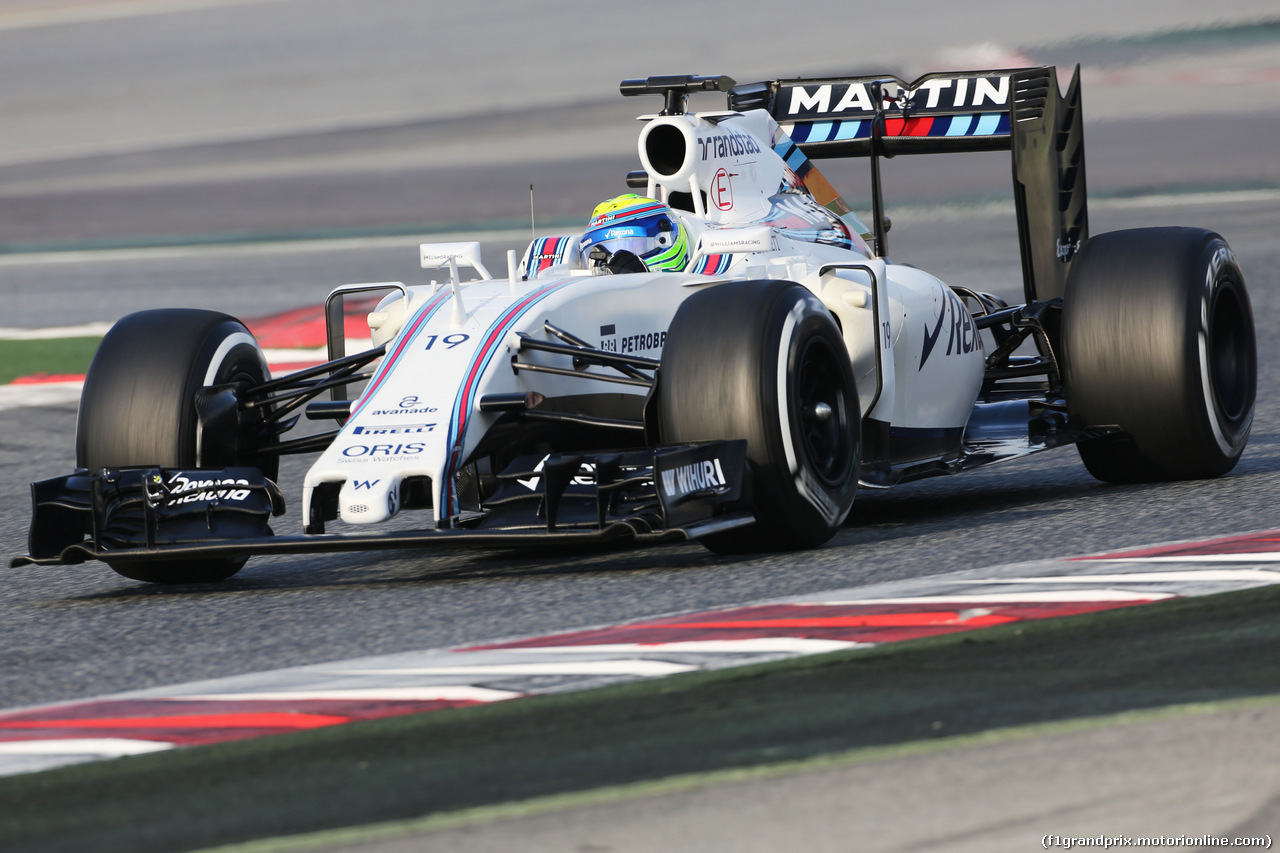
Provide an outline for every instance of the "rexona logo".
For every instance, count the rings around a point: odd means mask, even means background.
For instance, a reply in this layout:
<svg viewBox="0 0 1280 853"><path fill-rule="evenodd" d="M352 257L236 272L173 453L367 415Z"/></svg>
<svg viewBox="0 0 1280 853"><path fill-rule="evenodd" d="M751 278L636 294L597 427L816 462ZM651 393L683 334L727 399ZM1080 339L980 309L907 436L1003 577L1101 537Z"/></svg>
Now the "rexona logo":
<svg viewBox="0 0 1280 853"><path fill-rule="evenodd" d="M920 82L916 88L903 90L895 97L886 91L884 106L891 108L904 108L910 111L948 111L1008 107L1011 81L1002 75L989 77L934 78ZM787 116L805 118L874 113L875 109L868 83L860 82L792 86L788 95L784 92L782 100L786 105Z"/></svg>
<svg viewBox="0 0 1280 853"><path fill-rule="evenodd" d="M605 239L622 238L640 236L644 236L644 230L637 226L620 226L607 229L599 239Z"/></svg>
<svg viewBox="0 0 1280 853"><path fill-rule="evenodd" d="M243 501L252 493L249 488L226 488L237 486L248 486L249 482L244 479L225 478L221 479L204 479L194 480L182 474L175 474L167 484L169 491L168 503L173 505L204 501L220 500L229 501Z"/></svg>
<svg viewBox="0 0 1280 853"><path fill-rule="evenodd" d="M678 498L696 492L722 489L728 485L722 469L720 459L717 457L710 460L698 461L661 471L662 490L667 497Z"/></svg>
<svg viewBox="0 0 1280 853"><path fill-rule="evenodd" d="M352 431L352 435L403 435L429 433L434 431L436 423L429 424L386 426L355 426Z"/></svg>

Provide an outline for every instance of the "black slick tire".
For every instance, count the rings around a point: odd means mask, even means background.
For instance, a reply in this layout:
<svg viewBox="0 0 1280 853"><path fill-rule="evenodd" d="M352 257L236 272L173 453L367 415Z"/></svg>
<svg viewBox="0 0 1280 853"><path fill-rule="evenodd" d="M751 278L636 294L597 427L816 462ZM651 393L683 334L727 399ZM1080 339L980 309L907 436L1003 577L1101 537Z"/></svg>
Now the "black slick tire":
<svg viewBox="0 0 1280 853"><path fill-rule="evenodd" d="M269 379L269 369L257 342L239 320L218 312L190 309L157 309L130 314L116 323L103 339L86 376L77 423L76 457L78 467L90 469L154 466L185 468L247 465L261 468L268 477L277 477L278 458L267 454L244 453L241 458L200 458L195 395L202 387L230 383L252 386ZM164 584L216 582L231 577L245 564L246 558L205 558L168 562L107 560L113 571L132 579Z"/></svg>
<svg viewBox="0 0 1280 853"><path fill-rule="evenodd" d="M1102 481L1122 483L1201 479L1222 475L1234 468L1248 440L1254 412L1256 391L1256 343L1251 308L1242 271L1226 242L1216 233L1194 228L1152 228L1105 233L1088 239L1074 263L1064 297L1063 334L1065 357L1064 383L1071 415L1086 428L1118 427L1121 431L1080 442L1077 448L1089 472Z"/></svg>
<svg viewBox="0 0 1280 853"><path fill-rule="evenodd" d="M856 491L860 430L857 393L851 364L837 324L818 298L798 284L774 280L715 285L684 301L668 330L659 371L658 392L659 434L663 443L746 439L750 475L749 502L758 522L749 528L702 538L704 545L716 552L737 553L813 548L829 540L849 513Z"/></svg>

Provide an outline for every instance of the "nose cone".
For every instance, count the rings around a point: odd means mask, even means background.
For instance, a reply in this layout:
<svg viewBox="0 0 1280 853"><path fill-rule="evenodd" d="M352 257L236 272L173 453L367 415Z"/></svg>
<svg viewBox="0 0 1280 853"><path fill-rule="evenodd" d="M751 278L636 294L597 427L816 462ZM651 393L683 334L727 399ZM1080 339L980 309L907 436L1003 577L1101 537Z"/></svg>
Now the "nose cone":
<svg viewBox="0 0 1280 853"><path fill-rule="evenodd" d="M399 478L385 477L369 479L356 478L348 479L343 485L339 493L339 507L341 521L352 524L370 524L386 521L395 515L400 509Z"/></svg>

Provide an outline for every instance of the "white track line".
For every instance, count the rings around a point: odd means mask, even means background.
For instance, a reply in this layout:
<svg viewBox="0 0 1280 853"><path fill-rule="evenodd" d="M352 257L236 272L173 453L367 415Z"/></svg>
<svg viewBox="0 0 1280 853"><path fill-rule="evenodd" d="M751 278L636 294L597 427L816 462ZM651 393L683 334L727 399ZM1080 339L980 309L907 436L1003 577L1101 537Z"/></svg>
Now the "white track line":
<svg viewBox="0 0 1280 853"><path fill-rule="evenodd" d="M19 10L0 13L0 30L12 30L118 20L145 16L173 14L254 3L277 2L281 0L117 0L117 2L77 3L66 3L46 9Z"/></svg>
<svg viewBox="0 0 1280 853"><path fill-rule="evenodd" d="M67 738L0 742L0 755L20 756L27 755L97 756L116 757L142 754L172 749L176 747L172 743L120 738Z"/></svg>
<svg viewBox="0 0 1280 853"><path fill-rule="evenodd" d="M489 244L497 243L525 245L530 238L527 230L471 231L383 237L343 237L262 242L194 244L183 246L55 250L40 252L14 252L0 255L0 267L71 263L129 262L214 256L250 256L407 247L414 251L422 242L461 242L478 241Z"/></svg>
<svg viewBox="0 0 1280 853"><path fill-rule="evenodd" d="M80 381L68 382L46 383L25 385L0 385L0 411L12 409L46 406L76 405L79 401L83 383Z"/></svg>
<svg viewBox="0 0 1280 853"><path fill-rule="evenodd" d="M638 653L689 654L762 654L800 655L817 654L848 649L870 647L875 644L833 640L786 637L752 638L733 640L709 640L650 643L594 644L587 645L531 646L499 649L505 653L534 654L572 653L577 654Z"/></svg>
<svg viewBox="0 0 1280 853"><path fill-rule="evenodd" d="M295 690L190 694L169 696L164 698L182 701L298 701L321 700L448 701L494 702L519 697L522 693L467 685L454 685L439 687L427 687Z"/></svg>
<svg viewBox="0 0 1280 853"><path fill-rule="evenodd" d="M834 605L919 604L998 603L1034 603L1129 601L1152 601L1177 597L1172 593L1144 592L1106 589L1102 590L1061 590L1008 593L939 595L928 596L893 598L838 599L828 600L823 603ZM987 582L993 586L1013 582L1005 579L993 579Z"/></svg>
<svg viewBox="0 0 1280 853"><path fill-rule="evenodd" d="M1260 552L1256 553L1246 553L1199 555L1181 555L1138 557L1091 558L1080 562L1108 563L1113 562L1175 563L1173 562L1206 563L1237 562L1242 563L1280 562L1280 552ZM1271 578L1267 582L1276 582L1280 573L1260 570Z"/></svg>
<svg viewBox="0 0 1280 853"><path fill-rule="evenodd" d="M94 337L103 337L114 323L106 321L92 323L74 326L52 327L31 329L23 328L0 328L0 340L37 340Z"/></svg>
<svg viewBox="0 0 1280 853"><path fill-rule="evenodd" d="M0 385L0 411L13 409L78 404L83 386L83 379L61 382L49 382ZM305 365L318 364L327 360L327 352L323 348L317 349L283 350L274 349L264 351L272 370L273 376L278 378L289 373L279 369L278 365ZM353 351L360 351L358 341Z"/></svg>
<svg viewBox="0 0 1280 853"><path fill-rule="evenodd" d="M1006 579L990 579L958 580L953 582L964 584L1048 584L1055 583L1076 584L1109 583L1196 582L1243 581L1264 584L1280 583L1280 572L1260 569L1234 569L1228 570L1177 571L1092 575L1062 575ZM1248 562L1276 560L1279 555L1265 554L1232 555L1238 557L1249 556ZM1217 562L1216 554L1198 557L1178 557L1178 561ZM1090 562L1113 562L1110 560L1080 561L1086 565Z"/></svg>
<svg viewBox="0 0 1280 853"><path fill-rule="evenodd" d="M478 665L459 664L452 666L375 669L329 670L336 674L367 675L462 675L473 676L612 675L653 677L669 675L696 670L696 666L649 660L615 660L597 661L581 661Z"/></svg>

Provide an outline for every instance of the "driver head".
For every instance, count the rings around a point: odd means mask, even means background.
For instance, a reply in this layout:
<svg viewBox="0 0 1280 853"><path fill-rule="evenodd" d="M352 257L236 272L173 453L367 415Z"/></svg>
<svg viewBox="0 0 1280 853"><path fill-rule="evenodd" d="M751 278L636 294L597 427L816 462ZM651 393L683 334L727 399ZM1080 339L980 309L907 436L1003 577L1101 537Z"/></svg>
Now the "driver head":
<svg viewBox="0 0 1280 853"><path fill-rule="evenodd" d="M688 265L689 243L685 229L668 206L656 200L629 193L604 201L595 208L580 244L584 265L594 267L601 254L596 248L603 247L610 257L619 252L629 252L640 258L649 271L681 271Z"/></svg>

